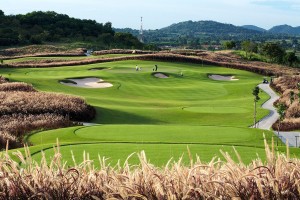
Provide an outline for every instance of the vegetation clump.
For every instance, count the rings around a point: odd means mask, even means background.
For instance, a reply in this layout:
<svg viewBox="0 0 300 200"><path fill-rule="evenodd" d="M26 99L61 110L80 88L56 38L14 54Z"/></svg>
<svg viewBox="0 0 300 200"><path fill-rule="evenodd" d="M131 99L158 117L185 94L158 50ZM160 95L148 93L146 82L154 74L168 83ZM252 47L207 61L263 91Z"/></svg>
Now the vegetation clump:
<svg viewBox="0 0 300 200"><path fill-rule="evenodd" d="M13 83L1 83L0 86L0 92L16 91L29 92L36 92L36 91L31 84L15 82L11 82Z"/></svg>
<svg viewBox="0 0 300 200"><path fill-rule="evenodd" d="M40 44L52 42L59 42L63 43L74 42L83 42L87 44L95 44L92 46L102 49L107 49L111 47L124 48L142 48L143 44L135 37L128 33L115 33L110 22L106 22L105 24L99 23L94 20L83 20L70 17L67 15L58 13L51 11L44 12L40 11L35 11L27 14L9 15L5 15L0 9L0 46L25 45L36 44Z"/></svg>
<svg viewBox="0 0 300 200"><path fill-rule="evenodd" d="M93 161L89 160L89 154L84 154L84 159L82 163L78 163L74 160L75 167L69 167L63 162L59 147L56 148L55 155L48 163L44 155L39 163L31 159L29 150L25 148L25 157L20 151L14 154L21 162L15 162L7 153L3 153L0 158L0 170L2 178L0 181L1 198L6 199L15 199L19 198L28 199L40 198L53 199L300 199L300 184L299 186L300 163L300 159L291 159L287 151L287 155L274 153L274 144L271 149L265 141L265 150L267 159L266 163L259 158L255 159L248 165L244 164L241 158L237 152L236 154L240 161L235 162L231 156L225 152L221 152L226 161L221 162L219 158L214 158L208 163L201 162L200 158L197 156L195 162L190 153L190 165L184 165L181 158L176 162L170 160L167 165L159 168L149 162L144 151L138 154L140 164L132 166L128 162L129 157L122 166L119 162L114 168L107 163L107 159L99 157L99 161L102 166L98 169L94 167Z"/></svg>
<svg viewBox="0 0 300 200"><path fill-rule="evenodd" d="M274 79L274 80L271 84L272 87L276 90L282 94L279 100L275 102L275 106L279 106L281 104L285 106L286 108L283 121L282 121L280 126L282 131L287 131L296 130L300 129L300 94L299 89L300 77L299 75L296 75L292 76L284 76ZM277 121L272 127L274 128L273 129L277 130L278 125L279 121Z"/></svg>
<svg viewBox="0 0 300 200"><path fill-rule="evenodd" d="M72 121L78 121L91 120L95 116L95 112L94 108L86 104L84 100L80 98L61 94L38 92L31 85L24 83L8 82L2 77L0 77L0 125L1 123L0 132L0 148L4 148L8 140L9 142L9 148L13 148L21 146L23 136L28 133L34 130L60 128L75 125Z"/></svg>

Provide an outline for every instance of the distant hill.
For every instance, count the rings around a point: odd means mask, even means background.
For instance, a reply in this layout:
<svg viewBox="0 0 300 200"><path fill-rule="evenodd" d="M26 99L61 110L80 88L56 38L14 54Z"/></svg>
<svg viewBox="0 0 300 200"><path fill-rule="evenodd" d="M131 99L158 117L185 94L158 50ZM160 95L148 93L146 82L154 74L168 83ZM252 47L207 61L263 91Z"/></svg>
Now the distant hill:
<svg viewBox="0 0 300 200"><path fill-rule="evenodd" d="M259 32L260 31L246 29L246 28L235 26L231 24L226 24L213 21L187 21L183 22L180 22L159 30L160 32L176 34L181 34L179 35L186 34L199 34L214 35L227 34L231 35L252 34L258 34Z"/></svg>
<svg viewBox="0 0 300 200"><path fill-rule="evenodd" d="M173 46L182 45L187 45L192 44L196 48L200 46L200 41L204 41L229 40L245 40L250 38L254 36L261 35L262 31L252 30L230 24L221 23L213 21L186 21L184 22L176 23L164 28L159 29L155 30L144 30L144 40L148 43L154 43L160 45L175 45ZM127 28L123 29L113 29L116 31L121 32L130 33L136 36L140 33L138 32L140 31L132 29Z"/></svg>
<svg viewBox="0 0 300 200"><path fill-rule="evenodd" d="M55 12L51 11L44 12L40 11L36 11L22 15L23 14L15 15L5 15L3 11L0 10L0 46L24 45L33 44L40 44L50 42L60 42L64 43L69 42L83 42L87 44L91 44L93 49L96 44L99 49L116 48L143 48L143 44L138 41L138 39L130 34L124 33L117 33L114 31L110 22L104 24L96 22L95 20L77 19L64 14L59 14Z"/></svg>
<svg viewBox="0 0 300 200"><path fill-rule="evenodd" d="M300 35L300 26L296 27L293 27L289 25L278 25L280 26L275 26L268 31L269 32L275 34L283 34L296 35Z"/></svg>
<svg viewBox="0 0 300 200"><path fill-rule="evenodd" d="M253 30L261 32L265 32L268 31L264 29L257 26L251 25L245 25L240 27L248 29L251 30Z"/></svg>

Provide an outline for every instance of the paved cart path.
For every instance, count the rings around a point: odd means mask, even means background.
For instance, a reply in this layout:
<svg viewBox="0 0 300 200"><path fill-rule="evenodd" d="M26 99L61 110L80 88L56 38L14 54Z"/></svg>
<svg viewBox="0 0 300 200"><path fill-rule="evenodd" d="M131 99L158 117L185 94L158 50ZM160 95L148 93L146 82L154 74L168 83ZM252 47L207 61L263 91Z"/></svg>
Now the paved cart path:
<svg viewBox="0 0 300 200"><path fill-rule="evenodd" d="M270 99L263 104L262 107L266 109L270 110L270 114L258 122L257 121L256 127L263 130L270 130L273 123L275 123L279 116L276 109L273 105L273 103L280 97L270 88L269 84L258 84L259 88L265 92L270 96ZM300 138L299 138L297 142L299 144L296 144L296 136L300 136L300 132L279 132L279 136L285 144L287 139L289 143L289 146L294 147L299 146ZM273 131L277 136L277 131Z"/></svg>

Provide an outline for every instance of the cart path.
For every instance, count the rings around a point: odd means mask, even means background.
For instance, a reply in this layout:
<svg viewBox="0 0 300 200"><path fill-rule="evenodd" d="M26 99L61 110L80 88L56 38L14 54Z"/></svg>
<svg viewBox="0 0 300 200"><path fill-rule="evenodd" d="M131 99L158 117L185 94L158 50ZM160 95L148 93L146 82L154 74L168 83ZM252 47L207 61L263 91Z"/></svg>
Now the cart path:
<svg viewBox="0 0 300 200"><path fill-rule="evenodd" d="M279 117L279 113L278 115L276 108L272 105L280 97L270 88L269 84L258 84L259 88L265 92L270 96L270 99L263 104L262 108L269 110L270 110L270 114L265 117L258 122L256 123L256 127L263 130L270 130L272 125L273 124L274 124ZM288 139L289 145L289 146L294 147L299 146L300 141L300 137L297 142L299 144L296 144L296 136L300 136L300 132L279 132L279 137L285 144ZM275 134L278 135L277 131L274 131Z"/></svg>

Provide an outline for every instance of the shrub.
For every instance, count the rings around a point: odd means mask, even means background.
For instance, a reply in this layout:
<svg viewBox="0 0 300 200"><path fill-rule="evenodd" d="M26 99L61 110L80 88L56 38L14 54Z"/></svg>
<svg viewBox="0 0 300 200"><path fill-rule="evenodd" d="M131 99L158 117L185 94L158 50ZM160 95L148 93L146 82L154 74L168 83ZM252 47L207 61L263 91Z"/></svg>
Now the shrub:
<svg viewBox="0 0 300 200"><path fill-rule="evenodd" d="M95 110L92 106L87 105L83 99L77 97L60 94L53 93L37 92L25 92L15 91L13 92L0 92L0 98L2 101L0 104L0 115L11 115L15 113L26 114L38 114L51 113L58 114L64 116L68 116L72 120L79 121L86 120L90 120L94 118L95 114Z"/></svg>
<svg viewBox="0 0 300 200"><path fill-rule="evenodd" d="M39 130L52 129L66 127L78 124L71 121L84 121L93 119L95 115L95 109L89 105L82 99L77 97L60 94L40 92L37 92L31 85L24 83L7 83L3 77L0 77L0 125L0 149L3 149L8 140L9 144L8 148L12 148L21 147L23 136L28 133L35 130Z"/></svg>
<svg viewBox="0 0 300 200"><path fill-rule="evenodd" d="M11 83L4 83L0 84L0 92L17 91L30 92L34 92L36 91L33 87L32 85L25 83L20 83L15 82Z"/></svg>

